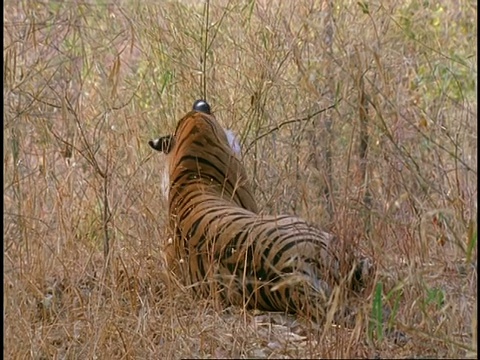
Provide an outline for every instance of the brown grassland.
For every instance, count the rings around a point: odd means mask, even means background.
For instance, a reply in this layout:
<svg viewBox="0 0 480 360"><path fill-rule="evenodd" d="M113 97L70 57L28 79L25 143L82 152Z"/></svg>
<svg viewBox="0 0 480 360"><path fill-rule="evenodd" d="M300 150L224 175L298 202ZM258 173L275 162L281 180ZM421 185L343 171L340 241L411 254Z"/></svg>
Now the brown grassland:
<svg viewBox="0 0 480 360"><path fill-rule="evenodd" d="M11 359L301 358L477 358L477 137L476 60L477 6L475 1L326 1L312 0L290 1L240 0L194 1L7 0L4 6L4 358ZM167 205L161 191L165 158L148 147L147 140L173 131L177 120L201 97L207 98L220 122L240 135L246 166L262 212L298 214L368 252L376 264L376 274L357 309L355 327L345 328L328 323L321 328L291 316L248 311L238 307L223 308L210 299L198 300L167 271L162 250L166 242ZM403 336L392 336L392 328L402 332Z"/></svg>

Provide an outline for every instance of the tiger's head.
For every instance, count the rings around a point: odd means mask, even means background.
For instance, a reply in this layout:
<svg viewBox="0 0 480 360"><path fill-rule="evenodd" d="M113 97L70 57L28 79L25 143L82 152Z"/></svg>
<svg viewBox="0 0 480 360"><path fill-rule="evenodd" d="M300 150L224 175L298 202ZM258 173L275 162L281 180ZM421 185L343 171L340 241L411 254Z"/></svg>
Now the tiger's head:
<svg viewBox="0 0 480 360"><path fill-rule="evenodd" d="M183 117L178 123L174 134L165 135L149 141L149 145L154 149L168 155L169 171L169 184L168 195L170 202L172 198L172 191L178 193L179 189L184 189L186 185L203 185L206 191L217 195L251 211L258 212L257 206L247 181L246 171L239 157L240 147L234 135L230 130L226 130L220 125L211 111L210 105L205 100L197 100L193 105L192 110Z"/></svg>
<svg viewBox="0 0 480 360"><path fill-rule="evenodd" d="M148 142L151 147L156 150L164 153L169 154L173 146L174 140L174 135L170 134L151 140ZM228 142L235 155L241 157L241 149L240 144L237 137L233 131L225 128L224 130L228 140ZM207 114L211 114L211 110L210 106L206 101L202 100L196 100L193 106L192 111L202 112Z"/></svg>

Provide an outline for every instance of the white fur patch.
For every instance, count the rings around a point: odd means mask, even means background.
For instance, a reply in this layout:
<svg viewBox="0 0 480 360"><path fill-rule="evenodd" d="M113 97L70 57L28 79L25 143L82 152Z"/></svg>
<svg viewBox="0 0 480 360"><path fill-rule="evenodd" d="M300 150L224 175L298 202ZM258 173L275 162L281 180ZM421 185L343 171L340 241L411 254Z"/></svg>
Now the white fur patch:
<svg viewBox="0 0 480 360"><path fill-rule="evenodd" d="M168 161L164 161L164 166L162 170L161 179L161 185L162 193L165 199L168 199L169 185L169 170Z"/></svg>
<svg viewBox="0 0 480 360"><path fill-rule="evenodd" d="M232 130L228 129L224 129L225 133L226 133L229 144L232 149L237 156L241 156L241 149L240 144L238 138L234 132Z"/></svg>

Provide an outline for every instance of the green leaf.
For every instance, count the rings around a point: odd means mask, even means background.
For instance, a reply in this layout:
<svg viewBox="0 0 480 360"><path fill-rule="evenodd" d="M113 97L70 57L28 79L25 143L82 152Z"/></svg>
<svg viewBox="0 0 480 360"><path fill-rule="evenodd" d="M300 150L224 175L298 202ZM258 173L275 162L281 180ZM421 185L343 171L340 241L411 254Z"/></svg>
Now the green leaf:
<svg viewBox="0 0 480 360"><path fill-rule="evenodd" d="M368 329L368 338L372 339L375 332L377 340L381 341L383 338L383 305L382 300L383 286L382 282L378 282L376 285L373 301L372 312L370 321Z"/></svg>
<svg viewBox="0 0 480 360"><path fill-rule="evenodd" d="M367 3L365 2L359 2L361 1L357 2L357 5L359 5L361 9L364 14L369 14L369 8Z"/></svg>
<svg viewBox="0 0 480 360"><path fill-rule="evenodd" d="M432 289L427 289L427 296L426 303L429 304L434 304L438 307L442 307L444 303L445 295L444 297L444 292L442 289L436 288L430 288Z"/></svg>
<svg viewBox="0 0 480 360"><path fill-rule="evenodd" d="M473 221L474 220L471 220L469 225L468 232L468 238L466 256L466 262L469 263L471 262L473 251L475 249L477 241L477 229Z"/></svg>

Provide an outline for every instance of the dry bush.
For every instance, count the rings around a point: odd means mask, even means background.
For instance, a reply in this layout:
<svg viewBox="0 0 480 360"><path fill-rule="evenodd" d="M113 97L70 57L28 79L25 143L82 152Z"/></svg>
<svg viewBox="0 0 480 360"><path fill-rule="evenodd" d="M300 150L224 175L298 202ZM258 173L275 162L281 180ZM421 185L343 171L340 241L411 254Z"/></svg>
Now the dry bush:
<svg viewBox="0 0 480 360"><path fill-rule="evenodd" d="M135 358L306 357L310 358L389 357L476 357L477 231L477 186L476 13L476 4L468 1L406 2L294 1L141 2L53 1L6 1L4 8L4 358ZM376 284L359 305L357 321L353 329L328 326L320 329L292 317L248 312L238 308L220 308L208 300L198 301L165 270L163 248L165 244L166 204L162 194L163 156L152 153L146 141L173 130L176 122L199 96L208 98L222 124L240 134L246 163L262 210L271 213L295 213L330 230L369 253L377 264ZM372 328L368 319L377 319L382 305L392 308L384 320L405 333L405 339L388 336L388 325Z"/></svg>

